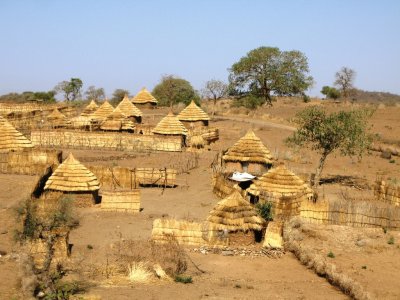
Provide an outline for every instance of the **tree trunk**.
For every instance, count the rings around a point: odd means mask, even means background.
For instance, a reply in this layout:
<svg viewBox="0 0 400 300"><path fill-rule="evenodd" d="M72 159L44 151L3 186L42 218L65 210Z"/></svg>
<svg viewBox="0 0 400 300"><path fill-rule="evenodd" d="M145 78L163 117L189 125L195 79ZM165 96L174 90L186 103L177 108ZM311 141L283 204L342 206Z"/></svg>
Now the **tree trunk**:
<svg viewBox="0 0 400 300"><path fill-rule="evenodd" d="M217 98L214 96L213 103L213 109L212 116L214 116L216 111Z"/></svg>
<svg viewBox="0 0 400 300"><path fill-rule="evenodd" d="M322 155L320 158L319 164L316 170L316 171L313 184L314 189L315 189L319 186L320 178L322 171L323 170L326 158L327 157L329 153L325 152L324 151Z"/></svg>

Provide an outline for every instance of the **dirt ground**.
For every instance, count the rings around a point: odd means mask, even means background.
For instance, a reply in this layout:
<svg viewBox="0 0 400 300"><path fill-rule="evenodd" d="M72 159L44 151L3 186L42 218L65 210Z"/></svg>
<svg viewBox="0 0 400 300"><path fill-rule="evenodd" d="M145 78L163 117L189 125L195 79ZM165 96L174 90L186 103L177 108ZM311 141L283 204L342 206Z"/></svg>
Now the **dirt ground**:
<svg viewBox="0 0 400 300"><path fill-rule="evenodd" d="M112 244L122 236L127 239L145 240L150 238L152 223L155 218L168 217L198 221L203 221L219 199L211 191L211 172L210 165L218 152L226 149L252 128L270 150L276 159L285 161L286 165L304 178L308 178L315 169L319 157L314 153L305 149L296 151L287 147L283 140L293 132L290 120L296 112L311 104L283 101L272 108L263 108L254 115L248 116L232 110L227 114L217 114L209 125L220 129L220 139L199 154L199 166L190 170L186 169L187 161L194 158L192 153L129 153L110 151L90 151L63 149L64 157L70 151L86 165L97 164L131 167L172 167L182 171L177 177L178 186L174 188L142 188L142 212L137 215L131 215L101 212L99 207L79 208L80 226L71 232L70 241L73 245L72 257L83 256L91 260L103 261ZM190 256L207 274L194 275L194 283L187 285L171 283L114 287L100 285L91 289L89 293L101 296L105 299L282 299L337 299L346 298L341 292L300 264L292 254L287 253L280 259L240 257L226 257L214 254L204 255L190 252ZM377 232L378 238L372 238L373 234L355 229L348 229L351 234L345 240L346 234L343 230L343 241L323 241L320 252L330 248L336 255L335 262L370 290L376 297L394 299L400 295L400 291L396 285L400 266L392 261L400 261L400 251L398 247L399 233L393 232L397 244L387 245L387 235ZM16 247L12 240L12 233L16 222L11 208L29 194L37 178L30 176L0 175L0 250L8 254L0 258L0 299L10 299L17 294L18 282L17 262L9 255ZM400 179L400 157L393 157L394 162L381 158L379 153L373 152L361 160L333 155L328 157L322 178L333 178L347 176L360 183L371 186L377 177ZM371 120L372 132L395 144L400 142L400 107L395 107L378 108ZM363 199L373 197L369 189L361 190L338 181L321 185L324 197L339 197L344 190ZM169 109L144 110L144 122L155 124ZM373 240L373 246L355 246L354 239L359 234ZM342 107L350 109L349 105L330 107L322 103L333 111ZM326 236L336 236L335 231L329 228Z"/></svg>

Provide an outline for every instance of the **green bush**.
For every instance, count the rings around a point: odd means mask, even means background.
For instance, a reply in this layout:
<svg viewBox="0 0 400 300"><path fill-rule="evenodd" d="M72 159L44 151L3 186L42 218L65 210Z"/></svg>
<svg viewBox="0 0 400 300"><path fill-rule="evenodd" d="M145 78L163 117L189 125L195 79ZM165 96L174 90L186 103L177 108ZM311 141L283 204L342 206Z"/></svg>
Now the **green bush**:
<svg viewBox="0 0 400 300"><path fill-rule="evenodd" d="M394 238L395 237L390 237L387 243L390 245L393 245L395 241Z"/></svg>
<svg viewBox="0 0 400 300"><path fill-rule="evenodd" d="M335 258L335 256L333 252L331 250L327 255L327 257L331 258Z"/></svg>
<svg viewBox="0 0 400 300"><path fill-rule="evenodd" d="M244 97L235 99L232 104L233 107L242 107L242 106L253 110L257 108L265 103L265 99L253 95L249 95Z"/></svg>
<svg viewBox="0 0 400 300"><path fill-rule="evenodd" d="M186 284L194 282L193 281L191 276L182 275L178 275L176 276L175 277L175 282L178 282Z"/></svg>
<svg viewBox="0 0 400 300"><path fill-rule="evenodd" d="M271 202L268 202L264 203L258 203L256 204L256 208L258 213L263 219L267 221L272 221L273 219L272 208L272 204Z"/></svg>
<svg viewBox="0 0 400 300"><path fill-rule="evenodd" d="M311 98L307 95L304 94L302 98L304 103L307 103L311 101Z"/></svg>

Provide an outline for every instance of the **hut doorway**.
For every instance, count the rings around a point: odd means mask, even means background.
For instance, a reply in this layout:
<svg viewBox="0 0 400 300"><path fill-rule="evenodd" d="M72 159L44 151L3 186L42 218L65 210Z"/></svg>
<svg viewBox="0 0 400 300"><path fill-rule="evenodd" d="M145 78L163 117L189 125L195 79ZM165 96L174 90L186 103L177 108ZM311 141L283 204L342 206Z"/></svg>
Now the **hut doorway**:
<svg viewBox="0 0 400 300"><path fill-rule="evenodd" d="M255 196L255 195L249 193L250 197L250 203L254 205L258 203L259 201L259 196Z"/></svg>
<svg viewBox="0 0 400 300"><path fill-rule="evenodd" d="M255 230L254 231L254 241L257 243L261 243L263 240L263 235L264 235L262 230L259 231Z"/></svg>

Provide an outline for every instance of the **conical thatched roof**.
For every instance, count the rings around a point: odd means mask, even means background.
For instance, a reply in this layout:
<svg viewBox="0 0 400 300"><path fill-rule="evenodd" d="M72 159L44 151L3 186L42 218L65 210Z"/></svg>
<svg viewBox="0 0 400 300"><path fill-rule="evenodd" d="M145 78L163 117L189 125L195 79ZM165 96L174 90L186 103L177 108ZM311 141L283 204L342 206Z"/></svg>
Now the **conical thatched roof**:
<svg viewBox="0 0 400 300"><path fill-rule="evenodd" d="M73 156L70 152L68 157L54 172L47 181L45 185L45 190L52 190L66 192L89 192L99 190L99 184L98 180L95 175L77 160Z"/></svg>
<svg viewBox="0 0 400 300"><path fill-rule="evenodd" d="M32 148L33 146L30 140L29 140L18 131L4 118L0 116L0 152L7 152L12 150L16 150L26 148Z"/></svg>
<svg viewBox="0 0 400 300"><path fill-rule="evenodd" d="M128 117L140 117L142 116L142 112L130 101L127 95L126 94L122 101L118 104L117 108L121 110L127 118Z"/></svg>
<svg viewBox="0 0 400 300"><path fill-rule="evenodd" d="M246 135L239 139L232 147L228 149L227 153L223 157L224 161L254 162L258 163L271 164L272 162L272 157L269 150L265 146L260 139L256 136L252 130L249 130Z"/></svg>
<svg viewBox="0 0 400 300"><path fill-rule="evenodd" d="M104 121L102 123L100 128L104 130L112 130L116 131L123 130L132 130L134 129L134 125L132 121L128 119L124 113L123 113L118 107L114 109L112 113L108 115Z"/></svg>
<svg viewBox="0 0 400 300"><path fill-rule="evenodd" d="M65 120L68 118L63 114L56 108L48 115L47 114L47 118L49 121L58 120Z"/></svg>
<svg viewBox="0 0 400 300"><path fill-rule="evenodd" d="M281 164L276 167L271 169L253 182L248 190L249 193L255 195L260 195L260 193L263 193L280 196L291 196L301 194L307 194L312 192L310 187L299 177L292 172L293 171L288 170L284 164Z"/></svg>
<svg viewBox="0 0 400 300"><path fill-rule="evenodd" d="M156 98L145 88L142 88L132 100L133 103L136 104L141 104L152 103L157 104L158 102Z"/></svg>
<svg viewBox="0 0 400 300"><path fill-rule="evenodd" d="M259 216L253 206L243 198L238 190L234 190L233 193L228 196L219 202L209 214L207 221L211 224L212 229L217 230L239 231L256 230L261 230L265 220Z"/></svg>
<svg viewBox="0 0 400 300"><path fill-rule="evenodd" d="M182 121L206 121L210 120L210 119L206 112L203 111L200 107L196 105L196 104L192 99L191 103L178 114L178 119Z"/></svg>
<svg viewBox="0 0 400 300"><path fill-rule="evenodd" d="M94 102L96 101L92 100L91 101L84 109L81 114L81 116L88 116L95 112L98 108L99 106Z"/></svg>
<svg viewBox="0 0 400 300"><path fill-rule="evenodd" d="M90 117L95 120L104 120L108 115L112 113L114 109L112 105L106 100Z"/></svg>
<svg viewBox="0 0 400 300"><path fill-rule="evenodd" d="M157 134L172 135L187 135L187 130L184 126L175 115L171 112L167 115L167 116L162 119L152 131L152 132Z"/></svg>

